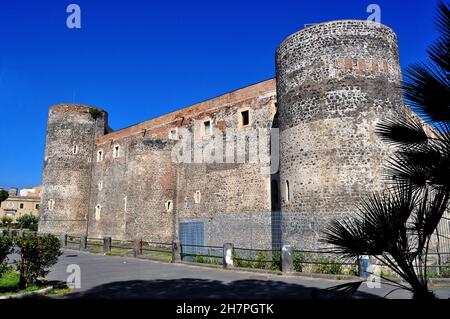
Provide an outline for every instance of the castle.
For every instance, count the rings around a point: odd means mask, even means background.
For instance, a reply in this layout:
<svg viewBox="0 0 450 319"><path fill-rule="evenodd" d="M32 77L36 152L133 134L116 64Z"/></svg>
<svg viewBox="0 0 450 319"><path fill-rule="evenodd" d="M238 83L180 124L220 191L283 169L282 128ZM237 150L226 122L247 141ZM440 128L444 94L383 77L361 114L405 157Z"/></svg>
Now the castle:
<svg viewBox="0 0 450 319"><path fill-rule="evenodd" d="M390 28L373 22L343 19L309 26L287 37L276 50L276 77L117 131L109 129L107 112L89 106L74 104L62 104L51 107L48 116L39 232L62 233L129 240L140 238L147 241L168 242L178 239L185 243L215 245L231 242L240 247L257 248L279 247L280 243L290 243L297 247L314 249L318 247L321 230L331 218L351 217L359 200L370 193L384 189L386 183L383 167L392 150L375 135L376 124L385 117L404 116L401 84L401 73L396 35ZM216 148L210 153L211 142L234 141L234 148ZM270 163L251 159L255 149L261 154L270 154ZM192 152L179 144L187 140L193 141L195 148ZM251 143L254 132L262 132L257 143ZM183 161L174 160L174 153L184 157ZM217 160L206 159L206 152ZM241 149L246 149L243 156L237 155Z"/></svg>

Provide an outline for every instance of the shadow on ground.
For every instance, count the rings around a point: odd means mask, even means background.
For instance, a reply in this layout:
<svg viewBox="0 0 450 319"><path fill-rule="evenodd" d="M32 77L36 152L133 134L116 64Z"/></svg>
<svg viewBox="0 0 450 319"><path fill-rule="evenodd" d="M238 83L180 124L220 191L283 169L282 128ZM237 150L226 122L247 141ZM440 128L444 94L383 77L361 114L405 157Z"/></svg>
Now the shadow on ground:
<svg viewBox="0 0 450 319"><path fill-rule="evenodd" d="M322 299L339 298L331 294L325 289L312 288L278 281L252 280L240 280L229 283L225 283L214 280L183 278L185 279L163 280L139 280L115 282L97 286L85 291L72 293L63 297L71 299L113 299L117 298L124 299L234 299ZM376 299L381 297L358 291L352 298Z"/></svg>

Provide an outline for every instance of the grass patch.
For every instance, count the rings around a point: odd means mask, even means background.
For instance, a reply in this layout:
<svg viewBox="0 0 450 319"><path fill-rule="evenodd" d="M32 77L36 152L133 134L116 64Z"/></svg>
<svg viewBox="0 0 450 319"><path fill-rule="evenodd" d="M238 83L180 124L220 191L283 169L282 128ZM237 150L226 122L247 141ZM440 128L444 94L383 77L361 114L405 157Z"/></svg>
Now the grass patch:
<svg viewBox="0 0 450 319"><path fill-rule="evenodd" d="M68 294L72 292L72 289L67 287L63 288L54 288L47 292L47 295L52 295L50 296L59 295L63 295Z"/></svg>
<svg viewBox="0 0 450 319"><path fill-rule="evenodd" d="M36 291L42 289L46 287L46 283L41 283L37 285L31 285L25 289L21 290L17 289L19 282L19 274L15 270L11 269L6 271L0 279L0 296L5 296L22 293Z"/></svg>
<svg viewBox="0 0 450 319"><path fill-rule="evenodd" d="M0 278L0 293L9 289L11 289L18 285L19 281L19 275L15 270L11 269L8 269Z"/></svg>

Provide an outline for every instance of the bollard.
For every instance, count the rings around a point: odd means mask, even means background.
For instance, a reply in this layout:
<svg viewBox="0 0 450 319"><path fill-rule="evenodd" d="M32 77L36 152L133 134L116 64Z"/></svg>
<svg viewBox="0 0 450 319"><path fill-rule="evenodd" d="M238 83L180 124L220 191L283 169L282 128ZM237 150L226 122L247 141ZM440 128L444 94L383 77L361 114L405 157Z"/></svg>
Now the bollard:
<svg viewBox="0 0 450 319"><path fill-rule="evenodd" d="M80 250L86 250L87 248L87 236L81 236L80 241Z"/></svg>
<svg viewBox="0 0 450 319"><path fill-rule="evenodd" d="M66 247L67 245L67 234L61 234L59 237L61 245L61 247Z"/></svg>
<svg viewBox="0 0 450 319"><path fill-rule="evenodd" d="M362 256L358 256L358 268L359 276L363 278L367 278L369 276L368 272L369 264L369 256L365 255L360 255Z"/></svg>
<svg viewBox="0 0 450 319"><path fill-rule="evenodd" d="M172 263L176 263L181 261L181 242L179 241L173 241L172 244Z"/></svg>
<svg viewBox="0 0 450 319"><path fill-rule="evenodd" d="M111 237L104 237L103 240L103 252L106 253L111 252L111 245L112 241Z"/></svg>
<svg viewBox="0 0 450 319"><path fill-rule="evenodd" d="M234 249L234 245L231 243L225 243L223 246L223 268L232 268L234 265L233 266Z"/></svg>
<svg viewBox="0 0 450 319"><path fill-rule="evenodd" d="M142 255L142 239L136 239L134 242L134 257L136 257L140 255Z"/></svg>
<svg viewBox="0 0 450 319"><path fill-rule="evenodd" d="M287 244L286 244L282 246L281 255L281 267L282 272L287 273L292 272L293 270L293 264L292 249L291 245Z"/></svg>

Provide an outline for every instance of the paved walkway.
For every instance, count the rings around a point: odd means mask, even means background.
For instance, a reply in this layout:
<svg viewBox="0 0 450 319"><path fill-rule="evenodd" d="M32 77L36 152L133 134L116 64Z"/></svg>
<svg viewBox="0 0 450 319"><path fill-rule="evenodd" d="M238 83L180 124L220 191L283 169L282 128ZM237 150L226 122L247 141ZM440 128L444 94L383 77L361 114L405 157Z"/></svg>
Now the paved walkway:
<svg viewBox="0 0 450 319"><path fill-rule="evenodd" d="M322 294L320 289L326 288L345 283L347 281L336 281L301 277L227 270L202 267L183 264L172 264L126 257L114 257L69 250L65 250L63 254L48 276L49 280L66 281L70 274L66 271L69 264L75 264L80 266L81 274L81 288L75 290L64 298L178 298L182 299L203 298L256 298L309 299ZM386 286L369 289L364 282L356 293L355 298L378 298L387 294L394 287ZM389 295L389 298L410 298L408 291L398 290ZM435 291L440 298L450 298L450 288L436 288Z"/></svg>

